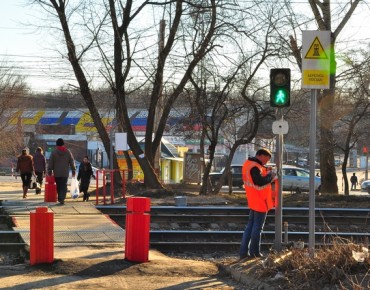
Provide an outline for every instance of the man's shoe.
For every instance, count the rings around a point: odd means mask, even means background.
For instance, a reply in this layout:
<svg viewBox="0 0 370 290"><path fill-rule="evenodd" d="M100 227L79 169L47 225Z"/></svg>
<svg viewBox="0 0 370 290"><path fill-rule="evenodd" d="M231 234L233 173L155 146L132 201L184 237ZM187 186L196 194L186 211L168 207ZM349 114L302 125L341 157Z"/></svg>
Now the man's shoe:
<svg viewBox="0 0 370 290"><path fill-rule="evenodd" d="M256 258L262 257L264 256L260 253L256 253L258 254L252 254L251 257Z"/></svg>
<svg viewBox="0 0 370 290"><path fill-rule="evenodd" d="M237 262L244 262L250 259L251 259L251 257L247 255L248 256L240 256L238 261L237 259Z"/></svg>

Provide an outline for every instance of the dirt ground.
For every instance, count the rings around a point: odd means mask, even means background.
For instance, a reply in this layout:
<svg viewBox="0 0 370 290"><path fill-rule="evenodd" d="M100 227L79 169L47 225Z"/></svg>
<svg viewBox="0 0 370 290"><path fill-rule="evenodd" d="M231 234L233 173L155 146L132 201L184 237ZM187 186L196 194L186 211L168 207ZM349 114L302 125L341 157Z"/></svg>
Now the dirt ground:
<svg viewBox="0 0 370 290"><path fill-rule="evenodd" d="M212 262L170 258L156 251L150 251L149 257L150 261L145 263L133 263L125 260L122 248L114 247L94 248L82 247L64 248L63 259L55 259L54 264L43 264L32 266L21 264L9 266L0 266L0 289L127 289L233 289L247 289L239 285L223 272Z"/></svg>

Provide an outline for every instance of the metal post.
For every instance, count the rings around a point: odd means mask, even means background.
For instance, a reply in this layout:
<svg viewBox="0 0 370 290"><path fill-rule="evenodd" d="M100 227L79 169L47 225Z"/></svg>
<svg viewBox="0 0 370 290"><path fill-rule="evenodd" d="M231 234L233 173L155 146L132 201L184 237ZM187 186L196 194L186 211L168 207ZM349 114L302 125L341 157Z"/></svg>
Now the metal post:
<svg viewBox="0 0 370 290"><path fill-rule="evenodd" d="M275 237L274 246L275 250L280 251L282 250L282 204L283 200L282 195L282 189L283 185L282 176L283 142L283 134L279 134L276 145L276 156L275 162L276 162L278 181L279 179L278 186L277 206L275 209ZM277 116L280 120L284 120L283 119L282 109L278 108Z"/></svg>
<svg viewBox="0 0 370 290"><path fill-rule="evenodd" d="M284 243L287 247L288 243L288 222L284 222Z"/></svg>
<svg viewBox="0 0 370 290"><path fill-rule="evenodd" d="M310 131L309 154L309 169L310 173L309 184L309 253L311 258L315 257L314 256L315 246L315 162L316 140L316 122L317 100L317 90L312 88L311 93L311 99L310 122Z"/></svg>
<svg viewBox="0 0 370 290"><path fill-rule="evenodd" d="M368 180L368 153L366 150L366 158L365 173L365 180Z"/></svg>
<svg viewBox="0 0 370 290"><path fill-rule="evenodd" d="M109 163L109 167L112 171L113 167L113 149L114 151L113 142L113 125L110 132L110 150Z"/></svg>

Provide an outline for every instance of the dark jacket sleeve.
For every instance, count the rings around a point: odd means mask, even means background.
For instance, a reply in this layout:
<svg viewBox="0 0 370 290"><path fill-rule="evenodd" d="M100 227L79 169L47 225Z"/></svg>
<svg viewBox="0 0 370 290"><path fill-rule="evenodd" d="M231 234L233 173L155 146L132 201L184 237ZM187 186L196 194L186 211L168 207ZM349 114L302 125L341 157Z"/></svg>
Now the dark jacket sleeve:
<svg viewBox="0 0 370 290"><path fill-rule="evenodd" d="M264 177L262 176L260 171L257 167L253 167L251 170L251 176L254 184L258 186L263 186L267 184L271 183L272 179L272 175L273 174L269 173Z"/></svg>
<svg viewBox="0 0 370 290"><path fill-rule="evenodd" d="M44 155L43 157L43 161L42 159L43 163L43 171L45 174L46 170L46 159Z"/></svg>
<svg viewBox="0 0 370 290"><path fill-rule="evenodd" d="M49 175L52 175L52 171L54 170L54 153L55 155L54 151L53 151L50 156L49 159L48 164L48 168L47 170Z"/></svg>
<svg viewBox="0 0 370 290"><path fill-rule="evenodd" d="M94 176L91 163L89 163L89 177Z"/></svg>

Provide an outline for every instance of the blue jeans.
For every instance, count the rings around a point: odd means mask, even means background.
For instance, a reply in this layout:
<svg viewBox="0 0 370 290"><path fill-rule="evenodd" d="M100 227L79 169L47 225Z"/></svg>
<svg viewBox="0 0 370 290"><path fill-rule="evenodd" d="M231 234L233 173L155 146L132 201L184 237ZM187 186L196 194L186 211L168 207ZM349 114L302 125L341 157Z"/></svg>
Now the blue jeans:
<svg viewBox="0 0 370 290"><path fill-rule="evenodd" d="M267 212L258 212L250 209L249 218L247 225L243 234L239 254L241 259L249 255L253 257L254 256L259 256L260 252L261 233L265 222Z"/></svg>

